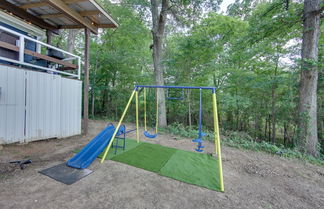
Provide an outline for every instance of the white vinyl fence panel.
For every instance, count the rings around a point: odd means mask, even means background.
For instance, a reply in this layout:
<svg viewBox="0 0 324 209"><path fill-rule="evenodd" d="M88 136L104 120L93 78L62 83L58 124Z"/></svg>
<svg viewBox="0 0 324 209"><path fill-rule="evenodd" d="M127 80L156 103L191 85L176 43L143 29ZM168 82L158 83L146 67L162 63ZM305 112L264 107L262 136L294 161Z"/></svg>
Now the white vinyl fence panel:
<svg viewBox="0 0 324 209"><path fill-rule="evenodd" d="M62 78L61 87L62 85L61 92L61 112L60 110L61 116L61 136L59 137L66 137L79 134L81 133L81 109L82 91L81 93L82 86L82 82L78 80L74 80L65 78Z"/></svg>
<svg viewBox="0 0 324 209"><path fill-rule="evenodd" d="M5 66L1 66L0 73L0 143L12 143L22 141L24 141L24 132L25 110L25 71Z"/></svg>
<svg viewBox="0 0 324 209"><path fill-rule="evenodd" d="M0 86L1 90L0 95L0 143L26 142L57 137L68 137L74 135L81 134L81 115L82 81L65 78L58 75L26 70L0 65Z"/></svg>
<svg viewBox="0 0 324 209"><path fill-rule="evenodd" d="M41 73L34 71L27 71L26 100L26 141L32 141L36 140L56 137L60 137L60 117L61 83L61 76L45 73Z"/></svg>

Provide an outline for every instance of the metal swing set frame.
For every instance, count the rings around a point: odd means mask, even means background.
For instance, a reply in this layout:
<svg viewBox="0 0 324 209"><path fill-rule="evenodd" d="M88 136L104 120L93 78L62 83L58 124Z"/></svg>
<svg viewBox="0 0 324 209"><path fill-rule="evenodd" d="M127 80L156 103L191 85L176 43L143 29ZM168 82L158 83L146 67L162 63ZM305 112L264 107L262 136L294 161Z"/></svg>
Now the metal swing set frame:
<svg viewBox="0 0 324 209"><path fill-rule="evenodd" d="M119 129L127 112L132 101L135 95L136 109L136 139L139 144L140 139L139 126L139 88L149 88L178 89L190 89L207 90L211 90L212 92L213 113L214 129L214 137L215 153L217 156L218 169L219 175L220 189L223 193L224 189L222 163L221 151L220 138L219 125L217 108L216 91L216 87L207 87L187 86L169 86L147 85L136 85L130 97L121 117L116 128L108 145L104 151L104 154L100 162L103 163L107 156L108 152L111 147Z"/></svg>

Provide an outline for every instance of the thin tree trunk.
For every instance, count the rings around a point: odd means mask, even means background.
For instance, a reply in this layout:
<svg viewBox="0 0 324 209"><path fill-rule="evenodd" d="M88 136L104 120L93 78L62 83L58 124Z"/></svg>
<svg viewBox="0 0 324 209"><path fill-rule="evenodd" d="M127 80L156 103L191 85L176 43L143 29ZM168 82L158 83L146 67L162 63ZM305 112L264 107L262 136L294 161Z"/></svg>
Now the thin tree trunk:
<svg viewBox="0 0 324 209"><path fill-rule="evenodd" d="M264 135L264 140L268 139L267 138L267 134L268 124L268 120L266 116L265 120L265 124Z"/></svg>
<svg viewBox="0 0 324 209"><path fill-rule="evenodd" d="M276 64L275 68L273 81L272 88L272 99L271 110L272 128L272 132L271 139L272 143L275 143L276 135L276 92L277 84L276 79L278 67L279 61L279 54L276 59ZM279 53L278 51L277 53Z"/></svg>
<svg viewBox="0 0 324 209"><path fill-rule="evenodd" d="M268 118L268 141L271 142L271 116L269 113Z"/></svg>
<svg viewBox="0 0 324 209"><path fill-rule="evenodd" d="M152 21L153 25L152 29L153 43L153 54L152 52L155 75L156 85L164 85L163 68L161 63L162 57L162 49L163 37L165 29L165 26L167 18L168 0L162 0L161 12L159 12L159 0L151 0L151 5ZM159 122L160 127L167 127L166 112L165 98L164 89L157 89L158 104L159 112L158 116Z"/></svg>
<svg viewBox="0 0 324 209"><path fill-rule="evenodd" d="M236 97L236 130L239 130L239 111L238 96L238 92L236 87L235 91Z"/></svg>
<svg viewBox="0 0 324 209"><path fill-rule="evenodd" d="M91 109L92 107L91 111L92 117L95 117L95 90L96 78L96 74L98 66L98 58L99 56L96 57L96 62L94 71L92 88L91 97L92 95L92 100Z"/></svg>
<svg viewBox="0 0 324 209"><path fill-rule="evenodd" d="M287 146L289 141L288 130L288 124L286 121L284 124L284 146Z"/></svg>
<svg viewBox="0 0 324 209"><path fill-rule="evenodd" d="M300 114L298 126L298 146L304 151L314 156L318 156L318 151L316 148L318 142L317 123L317 93L318 71L316 62L318 61L318 46L320 35L320 0L304 0L304 11L303 32L302 51L301 53L302 61L299 94L299 114Z"/></svg>

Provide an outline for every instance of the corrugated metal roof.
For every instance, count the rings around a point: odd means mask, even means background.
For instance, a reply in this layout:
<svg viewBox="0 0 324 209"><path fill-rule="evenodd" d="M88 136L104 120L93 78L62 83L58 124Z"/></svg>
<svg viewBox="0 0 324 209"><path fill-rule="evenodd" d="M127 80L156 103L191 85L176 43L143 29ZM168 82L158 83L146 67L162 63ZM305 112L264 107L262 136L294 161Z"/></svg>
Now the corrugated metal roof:
<svg viewBox="0 0 324 209"><path fill-rule="evenodd" d="M46 1L40 0L6 0L9 2L21 8L25 8L27 12L33 15L42 19L48 23L58 28L84 28L84 25L82 25L70 16L66 14L53 6ZM118 27L118 25L108 13L94 0L58 0L59 2L63 2L71 9L75 11L81 15L86 20L91 22L91 24L98 28L111 28Z"/></svg>

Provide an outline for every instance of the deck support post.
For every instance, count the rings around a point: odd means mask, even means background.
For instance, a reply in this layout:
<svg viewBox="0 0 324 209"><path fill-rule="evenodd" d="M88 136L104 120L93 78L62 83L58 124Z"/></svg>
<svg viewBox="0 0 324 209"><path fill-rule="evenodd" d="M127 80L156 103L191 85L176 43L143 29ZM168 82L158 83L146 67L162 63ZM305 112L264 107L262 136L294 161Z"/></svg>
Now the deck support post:
<svg viewBox="0 0 324 209"><path fill-rule="evenodd" d="M50 45L52 44L52 32L50 30L46 30L46 36L47 38L46 43Z"/></svg>
<svg viewBox="0 0 324 209"><path fill-rule="evenodd" d="M90 29L86 28L85 29L85 42L84 61L84 85L83 110L83 135L87 135L88 133L88 104L89 86L89 56L90 38Z"/></svg>

